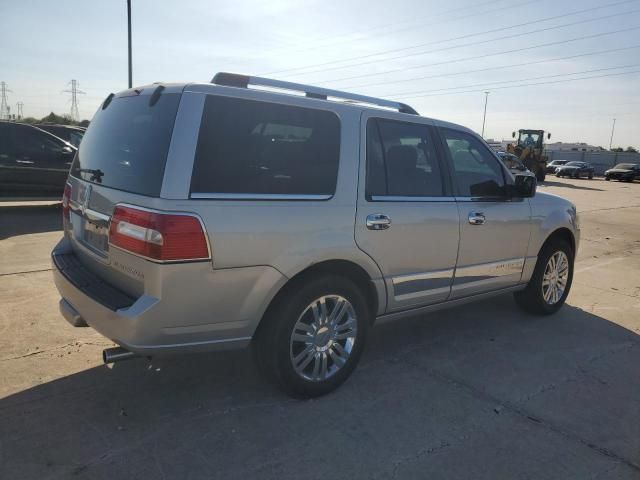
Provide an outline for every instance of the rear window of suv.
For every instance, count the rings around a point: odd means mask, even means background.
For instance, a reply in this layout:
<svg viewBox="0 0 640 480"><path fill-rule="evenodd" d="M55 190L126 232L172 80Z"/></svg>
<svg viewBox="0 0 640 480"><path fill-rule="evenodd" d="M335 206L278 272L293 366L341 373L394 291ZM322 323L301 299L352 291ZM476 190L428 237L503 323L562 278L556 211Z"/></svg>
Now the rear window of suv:
<svg viewBox="0 0 640 480"><path fill-rule="evenodd" d="M156 197L160 194L168 150L181 94L177 93L161 94L155 103L151 104L149 95L115 97L104 109L100 108L94 117L80 144L79 150L71 168L71 175L90 182L125 191L143 195Z"/></svg>
<svg viewBox="0 0 640 480"><path fill-rule="evenodd" d="M336 114L326 111L257 101L215 96L209 96L206 101L197 146L191 189L192 194L200 194L228 196L261 195L332 196L335 192L339 160L340 138L340 122Z"/></svg>

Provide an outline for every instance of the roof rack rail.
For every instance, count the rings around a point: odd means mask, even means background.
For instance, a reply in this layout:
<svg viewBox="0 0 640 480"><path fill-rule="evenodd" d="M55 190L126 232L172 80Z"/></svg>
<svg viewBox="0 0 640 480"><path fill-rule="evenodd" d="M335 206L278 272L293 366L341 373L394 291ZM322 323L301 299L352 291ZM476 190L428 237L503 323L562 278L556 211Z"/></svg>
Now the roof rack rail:
<svg viewBox="0 0 640 480"><path fill-rule="evenodd" d="M307 85L261 77L243 75L225 72L219 72L212 78L211 83L224 86L229 86L241 88L248 88L249 85L268 87L305 93L306 97L326 100L330 97L397 110L402 113L418 115L418 112L408 105L398 102L335 90L316 87Z"/></svg>

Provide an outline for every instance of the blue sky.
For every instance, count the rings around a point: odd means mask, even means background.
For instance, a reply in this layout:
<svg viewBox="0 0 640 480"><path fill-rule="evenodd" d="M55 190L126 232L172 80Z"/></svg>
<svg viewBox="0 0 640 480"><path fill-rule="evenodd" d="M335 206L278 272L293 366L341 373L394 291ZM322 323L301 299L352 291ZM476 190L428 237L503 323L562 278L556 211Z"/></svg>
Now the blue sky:
<svg viewBox="0 0 640 480"><path fill-rule="evenodd" d="M180 2L133 0L134 85L160 81L209 81L217 70L269 76L405 101L426 116L449 120L481 131L485 89L489 92L485 137L506 138L517 128L541 128L552 132L552 141L583 141L608 147L613 117L617 118L614 146L640 145L640 0L588 0L580 2L561 0L452 0L448 2L429 0L398 0L390 2L319 0L222 1L184 0ZM8 83L10 107L23 101L25 115L42 116L51 111L65 113L70 107L68 95L61 93L73 77L86 94L80 96L80 116L90 118L106 94L126 88L126 0L1 0L0 5L2 56L0 79Z"/></svg>

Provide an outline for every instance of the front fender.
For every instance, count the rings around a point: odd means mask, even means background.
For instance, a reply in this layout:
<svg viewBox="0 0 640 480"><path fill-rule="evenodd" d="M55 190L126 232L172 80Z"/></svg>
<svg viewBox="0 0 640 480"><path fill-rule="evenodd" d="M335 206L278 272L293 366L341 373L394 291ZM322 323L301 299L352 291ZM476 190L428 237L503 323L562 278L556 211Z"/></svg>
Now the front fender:
<svg viewBox="0 0 640 480"><path fill-rule="evenodd" d="M558 196L546 193L539 192L531 200L532 223L531 238L527 255L530 256L537 256L545 241L556 231L560 229L565 229L569 231L573 237L575 250L577 252L580 234L577 214L575 206L567 200Z"/></svg>

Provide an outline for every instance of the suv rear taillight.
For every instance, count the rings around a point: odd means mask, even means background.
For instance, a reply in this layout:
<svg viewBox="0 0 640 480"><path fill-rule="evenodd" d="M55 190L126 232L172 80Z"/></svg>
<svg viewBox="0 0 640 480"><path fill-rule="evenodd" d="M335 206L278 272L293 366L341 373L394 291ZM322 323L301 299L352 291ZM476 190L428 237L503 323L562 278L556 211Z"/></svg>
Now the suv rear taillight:
<svg viewBox="0 0 640 480"><path fill-rule="evenodd" d="M64 189L62 200L62 206L63 218L68 221L70 220L70 209L71 189L71 185L68 183L66 183Z"/></svg>
<svg viewBox="0 0 640 480"><path fill-rule="evenodd" d="M163 213L126 206L116 206L112 216L109 231L109 244L156 261L183 261L206 260L210 259L210 255L205 231L198 217L188 214Z"/></svg>

